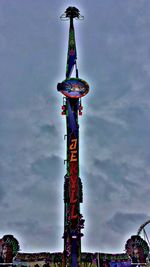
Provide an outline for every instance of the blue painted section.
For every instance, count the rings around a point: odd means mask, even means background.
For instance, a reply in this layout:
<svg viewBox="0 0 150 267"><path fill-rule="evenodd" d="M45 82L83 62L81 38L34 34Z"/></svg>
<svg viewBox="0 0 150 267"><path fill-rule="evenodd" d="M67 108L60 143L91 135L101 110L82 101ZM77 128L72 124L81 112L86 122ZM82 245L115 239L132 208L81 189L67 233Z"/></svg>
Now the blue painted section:
<svg viewBox="0 0 150 267"><path fill-rule="evenodd" d="M68 121L69 133L68 138L70 134L74 133L75 137L78 138L78 125L77 120L78 104L78 100L75 105L72 106L70 100L71 99L67 99L68 111Z"/></svg>
<svg viewBox="0 0 150 267"><path fill-rule="evenodd" d="M76 58L76 54L74 49L74 54L73 55L69 55L68 64L68 70L66 74L66 77L70 77L74 66L75 64Z"/></svg>
<svg viewBox="0 0 150 267"><path fill-rule="evenodd" d="M77 267L77 239L72 239L72 267Z"/></svg>
<svg viewBox="0 0 150 267"><path fill-rule="evenodd" d="M132 265L131 266L131 261L128 261L124 262L126 261L122 262L117 262L111 261L110 263L110 267L131 267Z"/></svg>

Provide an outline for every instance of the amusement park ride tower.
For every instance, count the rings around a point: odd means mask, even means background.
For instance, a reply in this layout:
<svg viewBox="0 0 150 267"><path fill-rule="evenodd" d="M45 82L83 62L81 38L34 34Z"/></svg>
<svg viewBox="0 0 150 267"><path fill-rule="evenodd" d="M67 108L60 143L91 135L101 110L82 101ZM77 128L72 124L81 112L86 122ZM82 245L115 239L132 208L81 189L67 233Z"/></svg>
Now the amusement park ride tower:
<svg viewBox="0 0 150 267"><path fill-rule="evenodd" d="M88 93L89 87L87 83L83 80L78 77L77 58L75 36L73 21L74 18L79 19L83 19L78 9L74 7L68 7L64 14L61 17L61 19L66 20L66 19L70 20L69 39L67 59L66 74L66 79L62 83L58 83L57 88L64 96L63 98L62 115L66 115L67 135L67 160L66 158L67 167L64 184L64 236L63 234L64 242L64 246L63 265L75 267L79 266L81 254L81 237L84 235L81 233L81 229L84 228L84 220L82 215L80 212L80 203L82 203L82 184L81 180L79 176L79 133L78 114L82 116L82 111L81 98ZM71 74L75 66L76 76L75 78L71 78Z"/></svg>
<svg viewBox="0 0 150 267"><path fill-rule="evenodd" d="M67 134L65 135L67 142L67 146L66 173L64 177L64 232L63 236L64 240L64 247L63 252L56 252L52 253L48 252L34 253L23 253L19 252L19 243L13 235L5 235L0 240L0 266L29 267L119 267L146 266L150 267L149 258L149 247L146 241L140 237L140 233L150 221L150 219L140 227L137 234L128 239L125 245L125 252L127 253L116 254L96 252L92 253L86 252L81 252L81 238L83 235L80 230L84 228L84 220L82 215L80 212L80 205L83 201L82 184L79 172L79 130L78 115L82 115L82 109L81 98L89 92L89 85L83 80L79 78L77 64L77 55L73 19L83 19L78 9L74 7L68 7L65 12L61 17L62 20L70 20L69 39L66 72L66 78L60 83L58 83L57 88L63 95L62 115L66 115L66 122ZM76 77L70 77L74 68L75 69ZM145 230L144 233L146 235Z"/></svg>

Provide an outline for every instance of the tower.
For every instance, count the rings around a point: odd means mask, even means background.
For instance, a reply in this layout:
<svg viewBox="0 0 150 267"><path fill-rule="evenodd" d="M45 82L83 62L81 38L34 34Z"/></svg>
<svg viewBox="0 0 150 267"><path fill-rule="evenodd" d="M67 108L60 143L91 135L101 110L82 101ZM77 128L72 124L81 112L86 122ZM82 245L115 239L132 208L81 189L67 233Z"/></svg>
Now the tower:
<svg viewBox="0 0 150 267"><path fill-rule="evenodd" d="M74 7L68 7L65 12L61 17L62 20L70 20L69 36L68 51L67 56L66 75L66 79L62 83L58 83L57 90L61 92L64 96L63 98L62 115L66 115L66 121L67 135L66 133L67 145L66 174L64 178L64 236L63 234L64 242L63 266L74 267L78 267L80 263L81 249L81 237L84 235L81 233L81 229L84 228L84 220L82 215L80 212L80 205L83 201L82 192L82 184L81 180L79 176L79 130L78 115L82 115L82 109L81 98L87 94L89 90L89 85L83 80L79 78L78 70L77 65L77 54L76 49L75 34L73 22L74 19L83 19L78 9ZM76 71L76 77L71 77L72 72L74 67Z"/></svg>

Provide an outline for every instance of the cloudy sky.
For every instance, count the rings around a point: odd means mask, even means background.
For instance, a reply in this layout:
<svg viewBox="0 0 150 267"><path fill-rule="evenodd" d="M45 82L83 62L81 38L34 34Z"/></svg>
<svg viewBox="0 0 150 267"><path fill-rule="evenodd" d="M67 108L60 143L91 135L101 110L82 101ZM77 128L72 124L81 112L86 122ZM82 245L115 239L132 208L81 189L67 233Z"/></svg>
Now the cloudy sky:
<svg viewBox="0 0 150 267"><path fill-rule="evenodd" d="M72 1L50 0L0 0L0 7L0 215L0 235L13 234L19 240L22 251L63 251L63 184L65 172L63 161L66 155L65 141L63 137L66 132L65 117L61 116L62 95L56 91L57 82L61 82L65 77L66 56L68 39L68 22L61 22L59 18L68 6L76 6L85 17L85 21L75 21L79 75L90 84L90 92L83 100L83 115L80 119L80 172L83 184L84 201L81 208L85 219L84 236L82 240L82 251L100 252L123 252L125 242L132 234L136 234L138 227L150 217L150 60L150 0L93 0Z"/></svg>

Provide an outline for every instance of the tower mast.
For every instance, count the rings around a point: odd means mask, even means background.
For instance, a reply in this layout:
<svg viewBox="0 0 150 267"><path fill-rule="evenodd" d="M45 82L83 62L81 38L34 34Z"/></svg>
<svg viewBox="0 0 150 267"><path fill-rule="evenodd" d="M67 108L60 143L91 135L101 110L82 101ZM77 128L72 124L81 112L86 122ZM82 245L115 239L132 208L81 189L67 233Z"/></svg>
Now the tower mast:
<svg viewBox="0 0 150 267"><path fill-rule="evenodd" d="M82 184L81 180L79 176L79 133L78 114L82 116L82 111L81 98L88 93L89 89L88 84L83 80L78 77L77 60L76 44L75 39L75 34L73 22L73 18L79 19L83 19L78 9L74 7L68 7L65 12L61 17L62 20L70 20L69 37L66 71L66 79L62 83L58 83L57 90L61 92L64 96L63 98L62 115L66 115L67 137L67 160L66 158L67 165L66 170L66 174L64 178L64 236L63 234L64 242L64 248L63 267L76 267L80 266L81 246L81 236L83 236L80 229L84 228L84 222L82 214L80 212L80 205L83 201L82 192ZM76 72L76 77L71 78L72 71L75 66Z"/></svg>

